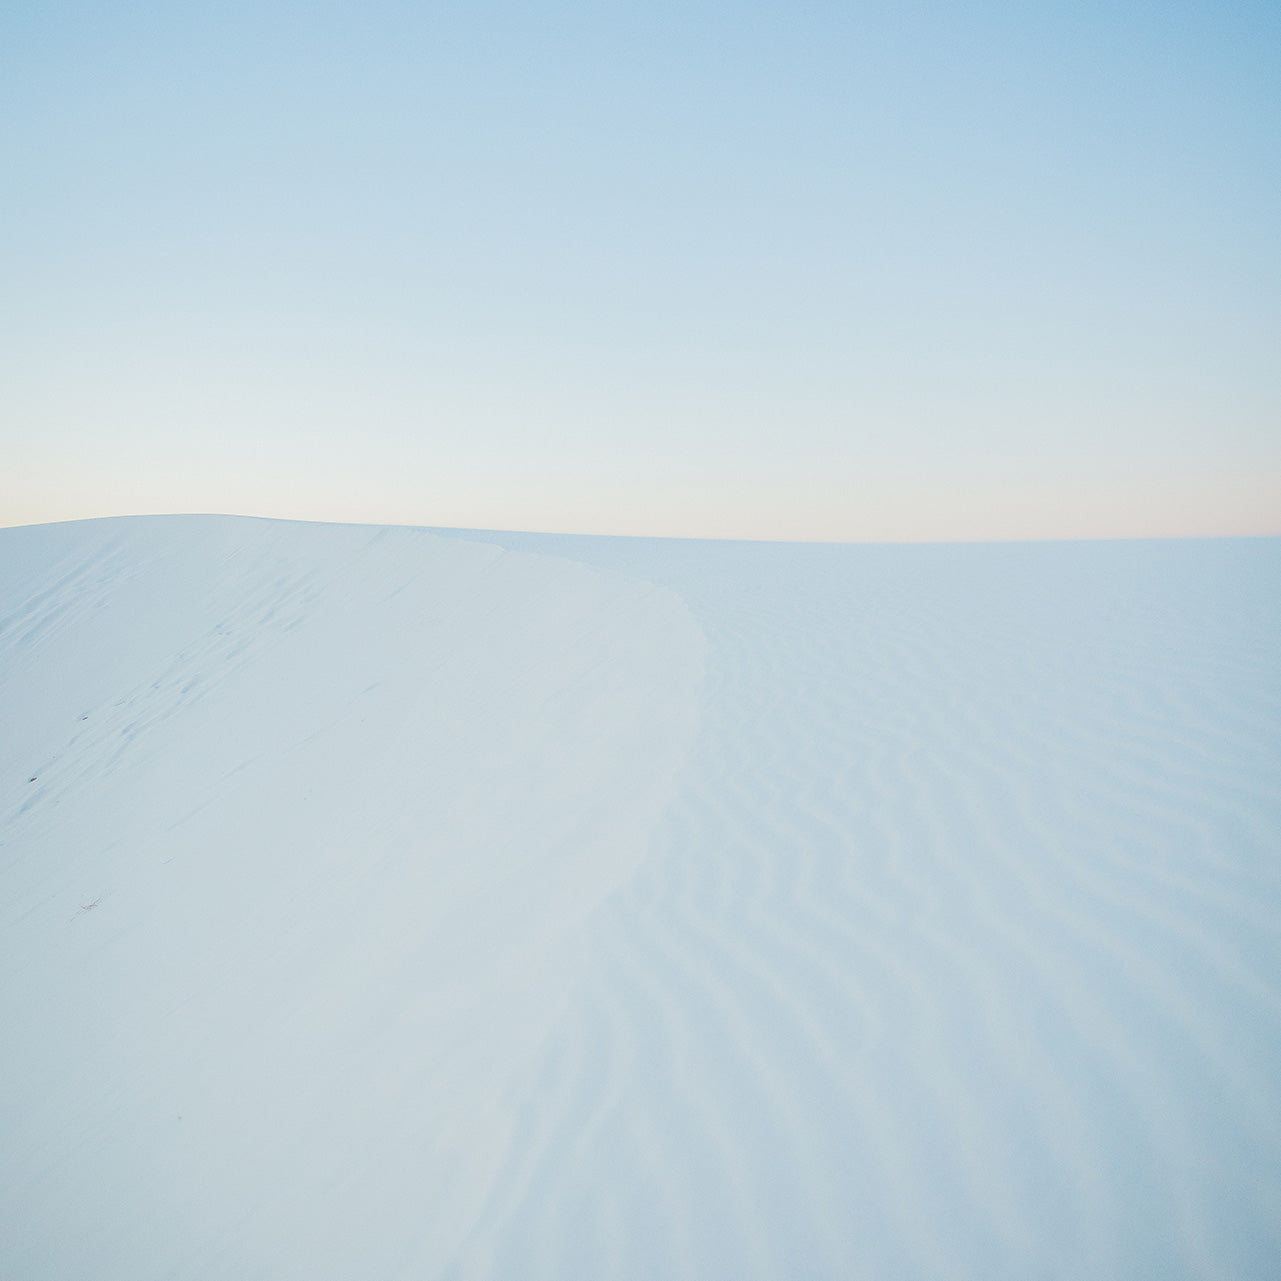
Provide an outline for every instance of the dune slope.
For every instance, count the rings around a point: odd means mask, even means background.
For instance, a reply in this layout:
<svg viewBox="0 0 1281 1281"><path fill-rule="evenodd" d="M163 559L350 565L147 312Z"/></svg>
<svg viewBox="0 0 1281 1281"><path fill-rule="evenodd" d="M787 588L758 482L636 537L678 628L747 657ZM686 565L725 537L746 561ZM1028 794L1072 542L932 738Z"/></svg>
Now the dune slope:
<svg viewBox="0 0 1281 1281"><path fill-rule="evenodd" d="M807 547L360 529L209 518L162 518L0 531L0 1015L5 1029L0 1124L0 1274L26 1277L1265 1278L1281 1255L1281 553L1277 540L958 547Z"/></svg>
<svg viewBox="0 0 1281 1281"><path fill-rule="evenodd" d="M671 592L557 559L400 532L184 517L8 532L4 644L4 764L0 1018L5 1029L0 1274L17 1277L395 1276L410 1249L446 1258L487 1192L510 1137L504 1083L553 1026L579 958L581 925L636 868L696 726L703 639Z"/></svg>

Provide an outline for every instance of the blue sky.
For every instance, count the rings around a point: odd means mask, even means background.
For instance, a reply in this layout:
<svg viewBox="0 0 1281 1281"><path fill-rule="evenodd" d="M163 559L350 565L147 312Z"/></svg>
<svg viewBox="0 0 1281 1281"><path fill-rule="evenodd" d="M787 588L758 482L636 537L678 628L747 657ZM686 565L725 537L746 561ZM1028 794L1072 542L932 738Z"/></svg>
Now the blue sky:
<svg viewBox="0 0 1281 1281"><path fill-rule="evenodd" d="M326 519L760 537L900 538L1281 532L1281 11L1274 4L308 4L128 5L9 3L0 21L0 524L134 511L220 510Z"/></svg>

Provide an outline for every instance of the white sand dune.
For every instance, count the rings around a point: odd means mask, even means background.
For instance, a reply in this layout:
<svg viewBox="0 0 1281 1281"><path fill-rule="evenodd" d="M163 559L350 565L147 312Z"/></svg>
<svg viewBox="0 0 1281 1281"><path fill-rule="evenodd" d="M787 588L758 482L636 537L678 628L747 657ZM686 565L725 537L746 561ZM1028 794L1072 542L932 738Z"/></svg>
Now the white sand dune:
<svg viewBox="0 0 1281 1281"><path fill-rule="evenodd" d="M0 1276L19 1278L559 1278L1256 1278L1275 1277L1281 1253L1281 540L895 547L792 546L411 531L177 516L0 530Z"/></svg>

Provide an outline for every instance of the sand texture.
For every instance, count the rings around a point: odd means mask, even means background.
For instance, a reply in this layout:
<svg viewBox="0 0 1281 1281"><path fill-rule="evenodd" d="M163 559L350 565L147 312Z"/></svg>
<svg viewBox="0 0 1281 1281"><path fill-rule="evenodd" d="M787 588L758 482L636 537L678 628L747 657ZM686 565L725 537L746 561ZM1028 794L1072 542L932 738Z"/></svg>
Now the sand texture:
<svg viewBox="0 0 1281 1281"><path fill-rule="evenodd" d="M1281 540L876 547L709 543L344 527L212 517L117 519L0 531L0 1274L27 1281L373 1281L426 1278L668 1281L1273 1278L1281 1255Z"/></svg>

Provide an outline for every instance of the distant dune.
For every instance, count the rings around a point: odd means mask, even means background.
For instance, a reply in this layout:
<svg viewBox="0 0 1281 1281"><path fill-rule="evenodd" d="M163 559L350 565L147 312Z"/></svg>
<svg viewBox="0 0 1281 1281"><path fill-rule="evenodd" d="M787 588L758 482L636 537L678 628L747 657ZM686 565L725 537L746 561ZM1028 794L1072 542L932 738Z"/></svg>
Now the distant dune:
<svg viewBox="0 0 1281 1281"><path fill-rule="evenodd" d="M152 517L0 530L0 1275L25 1281L502 1279L601 1280L1273 1278L1281 1258L1281 540L875 547L587 538L296 524L220 517Z"/></svg>

